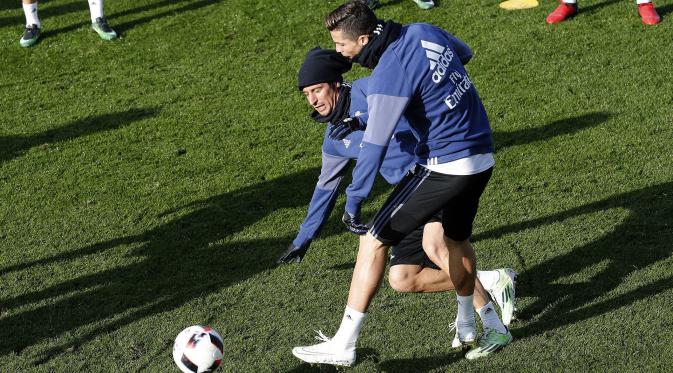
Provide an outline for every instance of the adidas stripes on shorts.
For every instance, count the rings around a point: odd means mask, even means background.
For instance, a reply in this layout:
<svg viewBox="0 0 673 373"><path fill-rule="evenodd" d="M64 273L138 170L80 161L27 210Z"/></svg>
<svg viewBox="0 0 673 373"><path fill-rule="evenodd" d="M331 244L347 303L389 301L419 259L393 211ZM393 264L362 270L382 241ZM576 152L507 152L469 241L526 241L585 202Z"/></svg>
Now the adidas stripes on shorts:
<svg viewBox="0 0 673 373"><path fill-rule="evenodd" d="M478 208L479 200L492 174L492 168L474 175L447 175L431 171L424 167L417 165L414 170L404 177L377 213L372 222L370 232L380 241L389 246L397 245L409 234L430 220L434 214L441 213L444 233L448 238L457 241L467 240L471 236L473 222Z"/></svg>

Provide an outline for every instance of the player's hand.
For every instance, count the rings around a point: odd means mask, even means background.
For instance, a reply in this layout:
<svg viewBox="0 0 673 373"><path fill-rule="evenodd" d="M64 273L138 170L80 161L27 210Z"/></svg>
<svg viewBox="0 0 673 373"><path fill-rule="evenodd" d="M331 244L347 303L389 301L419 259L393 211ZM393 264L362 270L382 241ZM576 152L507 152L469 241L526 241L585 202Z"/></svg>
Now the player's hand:
<svg viewBox="0 0 673 373"><path fill-rule="evenodd" d="M286 251L281 254L277 260L277 264L286 263L290 264L293 263L300 263L308 249L309 245L304 245L300 247L295 246L294 244L290 244Z"/></svg>
<svg viewBox="0 0 673 373"><path fill-rule="evenodd" d="M356 118L349 118L344 119L341 121L331 125L330 130L328 135L331 139L341 141L352 132L364 129L359 119L355 117Z"/></svg>
<svg viewBox="0 0 673 373"><path fill-rule="evenodd" d="M342 217L342 221L346 226L347 229L351 232L358 235L365 235L370 228L368 225L360 223L358 216L354 216L345 211Z"/></svg>

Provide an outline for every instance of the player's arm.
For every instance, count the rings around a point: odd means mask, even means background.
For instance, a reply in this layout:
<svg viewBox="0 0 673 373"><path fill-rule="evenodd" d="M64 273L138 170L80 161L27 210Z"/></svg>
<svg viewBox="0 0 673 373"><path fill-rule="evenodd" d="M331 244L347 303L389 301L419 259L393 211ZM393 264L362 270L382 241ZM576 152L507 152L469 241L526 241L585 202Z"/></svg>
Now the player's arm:
<svg viewBox="0 0 673 373"><path fill-rule="evenodd" d="M473 57L473 53L470 47L466 43L454 36L449 34L450 39L454 49L456 52L459 59L463 65L466 65L471 59Z"/></svg>
<svg viewBox="0 0 673 373"><path fill-rule="evenodd" d="M323 152L321 172L310 202L307 214L294 241L278 260L279 263L284 262L289 263L296 262L300 262L308 249L311 242L318 234L327 220L333 208L337 195L338 186L346 170L350 159L336 156Z"/></svg>
<svg viewBox="0 0 673 373"><path fill-rule="evenodd" d="M412 93L405 71L397 58L389 58L381 61L369 79L366 91L366 96L368 119L356 165L353 171L353 179L346 191L347 197L344 217L344 221L350 231L360 234L366 233L361 224L346 224L346 217L352 217L351 221L358 223L362 203L369 194L385 157L388 146L395 129L410 100Z"/></svg>
<svg viewBox="0 0 673 373"><path fill-rule="evenodd" d="M397 124L408 102L408 98L383 95L378 94L367 97L370 108L368 124L366 128L356 166L353 171L353 180L347 189L346 212L355 217L359 217L362 201L369 195L378 172L382 164L391 138Z"/></svg>

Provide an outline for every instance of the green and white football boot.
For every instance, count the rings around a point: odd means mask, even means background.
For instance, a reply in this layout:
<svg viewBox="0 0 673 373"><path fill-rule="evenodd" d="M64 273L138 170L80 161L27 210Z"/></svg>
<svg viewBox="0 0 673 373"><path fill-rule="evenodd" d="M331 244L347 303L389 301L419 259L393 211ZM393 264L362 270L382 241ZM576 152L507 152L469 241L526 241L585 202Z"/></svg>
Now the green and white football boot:
<svg viewBox="0 0 673 373"><path fill-rule="evenodd" d="M31 25L27 25L20 41L20 45L23 47L30 47L34 45L38 40L40 33L40 29L37 25L33 24Z"/></svg>
<svg viewBox="0 0 673 373"><path fill-rule="evenodd" d="M112 40L118 37L116 32L108 25L107 20L103 17L98 17L92 24L92 28L102 39L107 40Z"/></svg>
<svg viewBox="0 0 673 373"><path fill-rule="evenodd" d="M465 356L468 360L472 360L487 356L501 349L510 343L513 338L508 329L505 333L500 333L493 329L486 329L482 335L479 338L477 342L477 346L468 352Z"/></svg>
<svg viewBox="0 0 673 373"><path fill-rule="evenodd" d="M433 1L434 0L412 0L419 8L425 10L433 8L435 5Z"/></svg>

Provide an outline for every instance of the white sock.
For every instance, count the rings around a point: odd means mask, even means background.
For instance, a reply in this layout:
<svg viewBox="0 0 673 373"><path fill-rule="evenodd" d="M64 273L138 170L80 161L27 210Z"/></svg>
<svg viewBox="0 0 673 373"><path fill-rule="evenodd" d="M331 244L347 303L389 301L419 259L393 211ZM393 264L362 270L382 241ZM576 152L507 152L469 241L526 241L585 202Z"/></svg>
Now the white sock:
<svg viewBox="0 0 673 373"><path fill-rule="evenodd" d="M457 295L458 308L457 313L457 322L471 322L474 320L473 301L474 295L464 296Z"/></svg>
<svg viewBox="0 0 673 373"><path fill-rule="evenodd" d="M477 270L477 276L485 289L488 290L492 289L499 280L499 274L496 270L485 271L481 271Z"/></svg>
<svg viewBox="0 0 673 373"><path fill-rule="evenodd" d="M355 347L362 325L366 313L362 313L346 306L340 327L332 340L339 343L343 343L348 348Z"/></svg>
<svg viewBox="0 0 673 373"><path fill-rule="evenodd" d="M563 0L563 3L567 4L576 5L577 1L578 0Z"/></svg>
<svg viewBox="0 0 673 373"><path fill-rule="evenodd" d="M104 0L88 0L90 12L92 23L95 22L96 19L100 17L104 17L103 8L104 4Z"/></svg>
<svg viewBox="0 0 673 373"><path fill-rule="evenodd" d="M29 26L34 24L41 28L41 24L38 15L37 9L38 3L36 2L32 4L27 4L23 3L23 8L26 20L26 25Z"/></svg>
<svg viewBox="0 0 673 373"><path fill-rule="evenodd" d="M636 0L636 3L639 4L637 5L644 4L652 2L651 0Z"/></svg>
<svg viewBox="0 0 673 373"><path fill-rule="evenodd" d="M493 329L500 333L506 333L506 328L502 323L491 301L479 309L476 310L482 321L484 328Z"/></svg>

